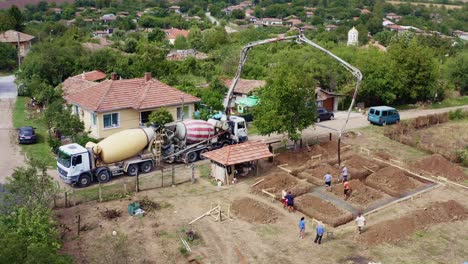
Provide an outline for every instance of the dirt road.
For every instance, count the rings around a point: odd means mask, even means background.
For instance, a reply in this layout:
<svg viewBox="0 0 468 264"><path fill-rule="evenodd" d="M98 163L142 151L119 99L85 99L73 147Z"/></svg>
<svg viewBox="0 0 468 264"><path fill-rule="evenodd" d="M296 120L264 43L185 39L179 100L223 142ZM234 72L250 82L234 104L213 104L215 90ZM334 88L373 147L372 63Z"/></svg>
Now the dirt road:
<svg viewBox="0 0 468 264"><path fill-rule="evenodd" d="M4 77L0 77L0 149L1 147L0 156L0 184L5 182L6 177L11 175L15 167L20 166L24 163L24 159L20 152L20 150L15 140L15 131L12 122L12 111L14 106L16 95L16 86L14 82L14 76L8 76Z"/></svg>
<svg viewBox="0 0 468 264"><path fill-rule="evenodd" d="M331 132L336 133L340 131L346 119L346 112L336 112L334 120L326 121L321 122L309 127L302 132L302 138L311 138L316 137L322 135L326 135ZM400 116L402 120L414 118L431 114L447 112L453 110L461 108L468 110L468 104L463 106L452 107L437 109L415 109L403 111L400 111ZM367 116L362 114L356 113L351 113L349 121L346 127L346 130L350 130L365 127L370 125L367 120ZM266 136L255 135L249 136L249 140L265 140L266 142L270 142L280 140L285 136L274 134L276 135Z"/></svg>

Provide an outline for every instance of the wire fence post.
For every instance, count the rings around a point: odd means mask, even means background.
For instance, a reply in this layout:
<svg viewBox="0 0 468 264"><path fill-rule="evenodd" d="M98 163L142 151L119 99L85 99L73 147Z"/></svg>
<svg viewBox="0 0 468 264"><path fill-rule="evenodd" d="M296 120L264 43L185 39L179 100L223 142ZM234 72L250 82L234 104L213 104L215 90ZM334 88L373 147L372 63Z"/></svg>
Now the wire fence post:
<svg viewBox="0 0 468 264"><path fill-rule="evenodd" d="M163 170L165 169L161 168L161 187L164 187L164 177Z"/></svg>
<svg viewBox="0 0 468 264"><path fill-rule="evenodd" d="M68 206L68 196L67 192L64 193L65 201L65 208L69 207Z"/></svg>
<svg viewBox="0 0 468 264"><path fill-rule="evenodd" d="M98 190L99 198L99 202L102 202L102 189L101 184L99 181Z"/></svg>
<svg viewBox="0 0 468 264"><path fill-rule="evenodd" d="M139 174L137 171L136 178L136 192L139 192L140 191L139 184Z"/></svg>
<svg viewBox="0 0 468 264"><path fill-rule="evenodd" d="M172 179L172 186L175 186L175 168L173 164L172 167L171 175Z"/></svg>
<svg viewBox="0 0 468 264"><path fill-rule="evenodd" d="M80 215L78 215L77 224L78 228L77 229L77 235L79 236L80 235L81 223L81 219Z"/></svg>

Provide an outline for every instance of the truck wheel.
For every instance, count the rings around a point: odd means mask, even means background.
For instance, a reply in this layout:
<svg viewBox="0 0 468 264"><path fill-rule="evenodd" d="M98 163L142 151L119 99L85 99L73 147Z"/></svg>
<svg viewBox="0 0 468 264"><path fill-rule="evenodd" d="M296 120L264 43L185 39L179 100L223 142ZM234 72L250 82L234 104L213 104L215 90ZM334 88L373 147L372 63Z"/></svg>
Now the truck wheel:
<svg viewBox="0 0 468 264"><path fill-rule="evenodd" d="M207 150L209 149L203 149L199 151L199 155L198 155L200 160L202 160L207 159L203 156L201 155L209 151Z"/></svg>
<svg viewBox="0 0 468 264"><path fill-rule="evenodd" d="M127 171L127 175L130 176L136 176L138 173L138 168L137 164L132 164L128 166Z"/></svg>
<svg viewBox="0 0 468 264"><path fill-rule="evenodd" d="M96 175L99 182L101 183L105 183L109 181L110 179L110 174L108 170L106 169L102 169L104 170L100 170L97 175Z"/></svg>
<svg viewBox="0 0 468 264"><path fill-rule="evenodd" d="M318 116L316 119L316 123L319 123L320 122L320 118Z"/></svg>
<svg viewBox="0 0 468 264"><path fill-rule="evenodd" d="M334 120L334 115L331 115L330 118L330 120Z"/></svg>
<svg viewBox="0 0 468 264"><path fill-rule="evenodd" d="M144 173L149 173L152 169L153 165L151 161L147 161L143 162L140 166L140 171L142 171Z"/></svg>
<svg viewBox="0 0 468 264"><path fill-rule="evenodd" d="M78 182L79 187L84 188L84 187L88 187L91 183L91 179L90 175L86 174L81 174L83 175L80 175Z"/></svg>
<svg viewBox="0 0 468 264"><path fill-rule="evenodd" d="M188 163L192 163L196 161L198 157L197 158L197 153L192 151L187 153L186 154L186 162Z"/></svg>

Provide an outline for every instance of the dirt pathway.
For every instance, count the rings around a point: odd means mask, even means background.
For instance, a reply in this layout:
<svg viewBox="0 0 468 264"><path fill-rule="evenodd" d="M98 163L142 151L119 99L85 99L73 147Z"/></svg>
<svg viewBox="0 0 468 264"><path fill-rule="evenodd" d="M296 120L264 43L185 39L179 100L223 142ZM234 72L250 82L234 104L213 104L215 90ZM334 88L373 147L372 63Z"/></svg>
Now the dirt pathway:
<svg viewBox="0 0 468 264"><path fill-rule="evenodd" d="M19 147L16 142L15 133L12 122L12 108L14 107L15 99L0 99L0 149L1 147L0 156L0 184L5 182L7 177L11 175L16 167L21 166L24 162L24 157L21 155Z"/></svg>

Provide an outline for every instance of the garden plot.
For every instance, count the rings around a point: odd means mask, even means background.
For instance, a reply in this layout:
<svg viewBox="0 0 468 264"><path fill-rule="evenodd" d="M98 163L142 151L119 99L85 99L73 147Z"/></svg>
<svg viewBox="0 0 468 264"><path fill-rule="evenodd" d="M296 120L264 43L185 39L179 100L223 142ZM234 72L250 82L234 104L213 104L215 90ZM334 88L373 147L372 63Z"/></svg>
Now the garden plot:
<svg viewBox="0 0 468 264"><path fill-rule="evenodd" d="M388 194L365 185L362 181L355 179L349 181L351 189L351 193L349 198L346 201L352 205L352 206L360 211L363 211L374 204L380 201L391 198ZM344 200L343 184L336 184L333 189L331 193L340 198Z"/></svg>
<svg viewBox="0 0 468 264"><path fill-rule="evenodd" d="M275 209L261 202L254 200L250 198L243 198L233 201L231 207L231 211L242 220L252 223L262 223L262 224L275 222L278 218L278 214Z"/></svg>

